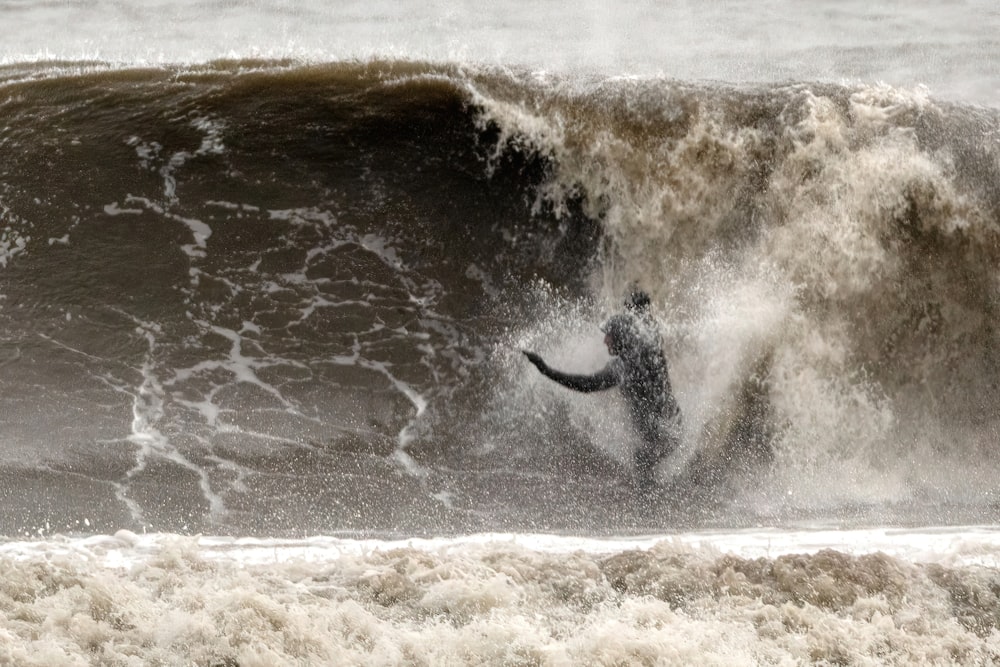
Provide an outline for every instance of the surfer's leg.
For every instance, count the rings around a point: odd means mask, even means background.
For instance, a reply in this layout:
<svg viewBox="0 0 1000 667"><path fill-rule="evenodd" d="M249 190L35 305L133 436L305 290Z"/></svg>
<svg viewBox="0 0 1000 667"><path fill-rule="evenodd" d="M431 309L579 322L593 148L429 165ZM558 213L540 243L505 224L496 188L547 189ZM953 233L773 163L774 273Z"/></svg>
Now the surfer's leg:
<svg viewBox="0 0 1000 667"><path fill-rule="evenodd" d="M655 485L655 473L656 467L661 460L673 452L678 446L678 434L674 428L661 428L652 425L648 428L642 429L642 442L635 452L634 459L639 490L646 493Z"/></svg>
<svg viewBox="0 0 1000 667"><path fill-rule="evenodd" d="M636 472L635 487L636 491L640 497L645 497L650 495L655 486L655 468L649 467L643 468L637 467Z"/></svg>
<svg viewBox="0 0 1000 667"><path fill-rule="evenodd" d="M636 472L636 479L639 492L644 494L649 492L655 484L655 470L657 464L665 454L661 438L657 437L644 438L634 455L634 460Z"/></svg>

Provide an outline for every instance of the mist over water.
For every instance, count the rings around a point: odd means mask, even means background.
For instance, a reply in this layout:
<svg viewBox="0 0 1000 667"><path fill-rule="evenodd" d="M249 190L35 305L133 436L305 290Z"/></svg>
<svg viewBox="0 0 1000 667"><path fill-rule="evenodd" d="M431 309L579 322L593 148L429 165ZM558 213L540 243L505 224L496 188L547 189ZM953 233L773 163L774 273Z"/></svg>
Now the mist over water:
<svg viewBox="0 0 1000 667"><path fill-rule="evenodd" d="M443 1L416 4L384 2L237 2L218 0L208 2L145 3L133 6L114 2L41 4L12 1L0 5L7 37L0 53L5 60L74 59L153 64L203 61L230 57L299 58L321 62L378 56L521 66L563 71L582 70L608 75L660 75L678 79L741 82L781 81L884 82L897 86L925 85L941 97L995 106L1000 100L995 74L998 64L997 27L1000 22L995 5L989 1L952 3L912 2L876 6L865 2L730 2L719 4L637 2L611 8L602 2L554 3L492 3L486 7L474 3Z"/></svg>

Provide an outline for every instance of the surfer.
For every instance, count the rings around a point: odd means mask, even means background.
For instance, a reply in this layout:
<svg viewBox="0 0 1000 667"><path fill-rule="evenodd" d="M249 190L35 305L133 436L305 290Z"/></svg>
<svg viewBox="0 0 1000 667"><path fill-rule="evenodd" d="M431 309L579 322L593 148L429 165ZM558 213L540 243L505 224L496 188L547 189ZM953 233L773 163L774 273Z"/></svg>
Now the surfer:
<svg viewBox="0 0 1000 667"><path fill-rule="evenodd" d="M528 360L545 376L572 390L588 393L605 390L618 386L627 404L630 418L642 441L634 454L638 488L643 494L652 489L656 464L677 447L679 435L680 411L671 390L667 365L658 334L648 314L649 297L643 292L633 291L626 300L626 313L613 316L600 327L605 334L604 342L613 358L603 369L592 375L568 374L549 367L539 355L529 351L522 351Z"/></svg>

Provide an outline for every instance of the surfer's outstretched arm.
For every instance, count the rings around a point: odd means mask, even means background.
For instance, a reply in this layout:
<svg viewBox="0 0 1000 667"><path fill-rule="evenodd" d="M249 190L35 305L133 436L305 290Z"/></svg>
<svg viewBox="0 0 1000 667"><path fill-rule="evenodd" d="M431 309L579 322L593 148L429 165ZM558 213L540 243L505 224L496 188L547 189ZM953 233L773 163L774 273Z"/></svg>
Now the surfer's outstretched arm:
<svg viewBox="0 0 1000 667"><path fill-rule="evenodd" d="M618 384L618 376L610 365L593 375L580 375L564 373L549 367L540 356L532 352L522 351L532 364L536 366L543 375L572 390L586 393L610 389Z"/></svg>

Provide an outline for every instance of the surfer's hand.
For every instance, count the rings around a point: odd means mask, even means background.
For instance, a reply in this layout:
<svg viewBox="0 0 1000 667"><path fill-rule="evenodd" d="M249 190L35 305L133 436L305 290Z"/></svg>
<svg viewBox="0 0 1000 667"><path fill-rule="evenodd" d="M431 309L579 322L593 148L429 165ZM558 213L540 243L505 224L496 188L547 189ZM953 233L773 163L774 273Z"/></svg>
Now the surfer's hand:
<svg viewBox="0 0 1000 667"><path fill-rule="evenodd" d="M542 369L545 365L545 363L540 356L532 352L526 350L522 350L523 353L532 364L536 366L536 368Z"/></svg>

